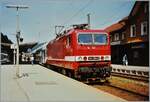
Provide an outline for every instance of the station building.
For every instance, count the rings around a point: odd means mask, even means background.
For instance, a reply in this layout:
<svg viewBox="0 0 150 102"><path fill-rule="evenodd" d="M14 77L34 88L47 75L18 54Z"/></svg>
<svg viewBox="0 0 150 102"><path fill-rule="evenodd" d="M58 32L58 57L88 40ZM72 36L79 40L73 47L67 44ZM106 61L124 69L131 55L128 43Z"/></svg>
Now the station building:
<svg viewBox="0 0 150 102"><path fill-rule="evenodd" d="M15 44L7 37L8 36L2 33L0 33L0 39L1 37L0 44L1 52L0 54L1 58L0 60L1 64L14 64L14 55L15 57L15 62L16 60L16 48L15 51L13 47L12 49L12 44L14 48ZM19 46L19 63L22 64L27 64L31 63L30 60L31 52L28 50L31 50L34 46L38 44L38 42L31 42L27 43L20 43Z"/></svg>
<svg viewBox="0 0 150 102"><path fill-rule="evenodd" d="M13 63L13 52L10 48L11 44L13 44L13 42L6 36L8 35L6 35L1 32L0 35L0 40L1 38L0 43L0 49L1 47L0 51L1 49L0 53L0 57L2 58L0 58L1 64L9 64Z"/></svg>
<svg viewBox="0 0 150 102"><path fill-rule="evenodd" d="M147 1L136 1L129 15L118 22L106 28L105 30L110 33L111 39L111 47L112 63L115 64L122 64L122 60L124 55L126 54L128 59L128 63L129 65L142 66L149 66L149 2Z"/></svg>
<svg viewBox="0 0 150 102"><path fill-rule="evenodd" d="M32 48L38 44L38 42L30 42L26 43L20 43L19 46L19 54L20 52L19 56L19 60L20 58L19 63L24 64L30 64L31 62L30 58L32 54L31 51Z"/></svg>

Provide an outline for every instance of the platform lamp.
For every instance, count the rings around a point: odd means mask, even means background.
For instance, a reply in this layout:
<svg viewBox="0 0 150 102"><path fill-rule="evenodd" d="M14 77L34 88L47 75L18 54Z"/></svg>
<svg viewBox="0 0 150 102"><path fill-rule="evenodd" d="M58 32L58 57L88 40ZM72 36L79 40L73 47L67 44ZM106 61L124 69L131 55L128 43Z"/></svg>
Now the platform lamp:
<svg viewBox="0 0 150 102"><path fill-rule="evenodd" d="M16 32L17 46L17 56L16 69L16 74L17 78L18 78L22 77L19 75L19 44L20 40L22 40L22 38L20 38L20 33L21 35L19 25L19 9L26 9L30 7L23 5L8 5L5 7L10 8L15 8L17 12L16 16L17 22L16 21L17 25Z"/></svg>

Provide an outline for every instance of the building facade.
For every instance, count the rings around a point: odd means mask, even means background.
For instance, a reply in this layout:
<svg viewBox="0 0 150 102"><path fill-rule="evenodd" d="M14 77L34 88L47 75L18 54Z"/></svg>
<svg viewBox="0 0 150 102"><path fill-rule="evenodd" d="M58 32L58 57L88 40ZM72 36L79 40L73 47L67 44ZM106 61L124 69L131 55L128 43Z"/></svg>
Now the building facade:
<svg viewBox="0 0 150 102"><path fill-rule="evenodd" d="M11 48L12 47L10 47L13 42L6 36L8 35L4 35L1 31L0 36L0 47L1 48L0 51L1 49L0 54L1 59L0 57L0 63L3 64L12 64L13 62L13 52Z"/></svg>
<svg viewBox="0 0 150 102"><path fill-rule="evenodd" d="M112 59L112 63L117 64L122 64L122 60L124 55L126 54L128 59L128 64L130 65L145 66L149 66L149 2L147 1L136 1L129 15L117 23L110 26L106 28L106 31L110 33L111 37L111 41Z"/></svg>

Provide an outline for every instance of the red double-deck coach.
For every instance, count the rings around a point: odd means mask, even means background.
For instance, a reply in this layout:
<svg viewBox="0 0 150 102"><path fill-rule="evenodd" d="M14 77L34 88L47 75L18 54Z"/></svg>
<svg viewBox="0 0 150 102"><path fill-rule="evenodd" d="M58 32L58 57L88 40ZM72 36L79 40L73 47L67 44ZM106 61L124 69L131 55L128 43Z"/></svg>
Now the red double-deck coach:
<svg viewBox="0 0 150 102"><path fill-rule="evenodd" d="M71 77L74 77L80 80L92 81L96 81L105 80L110 77L111 71L111 58L110 41L109 34L103 30L99 30L85 29L82 24L82 27L81 24L79 28L79 26L75 26L73 29L69 30L58 36L53 40L48 43L47 48L47 57L46 64L49 65L53 65L53 68Z"/></svg>

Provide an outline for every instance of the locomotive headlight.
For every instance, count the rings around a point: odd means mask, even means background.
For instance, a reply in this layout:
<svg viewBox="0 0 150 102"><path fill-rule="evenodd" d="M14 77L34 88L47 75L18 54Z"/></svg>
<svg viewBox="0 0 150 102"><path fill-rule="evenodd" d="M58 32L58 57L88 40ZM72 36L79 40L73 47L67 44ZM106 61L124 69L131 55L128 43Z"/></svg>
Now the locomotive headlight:
<svg viewBox="0 0 150 102"><path fill-rule="evenodd" d="M87 59L86 55L83 59L84 59L85 62Z"/></svg>
<svg viewBox="0 0 150 102"><path fill-rule="evenodd" d="M81 61L82 61L82 57L78 57L78 60Z"/></svg>
<svg viewBox="0 0 150 102"><path fill-rule="evenodd" d="M105 56L105 60L110 60L110 56Z"/></svg>
<svg viewBox="0 0 150 102"><path fill-rule="evenodd" d="M104 56L101 56L101 60L104 60Z"/></svg>

